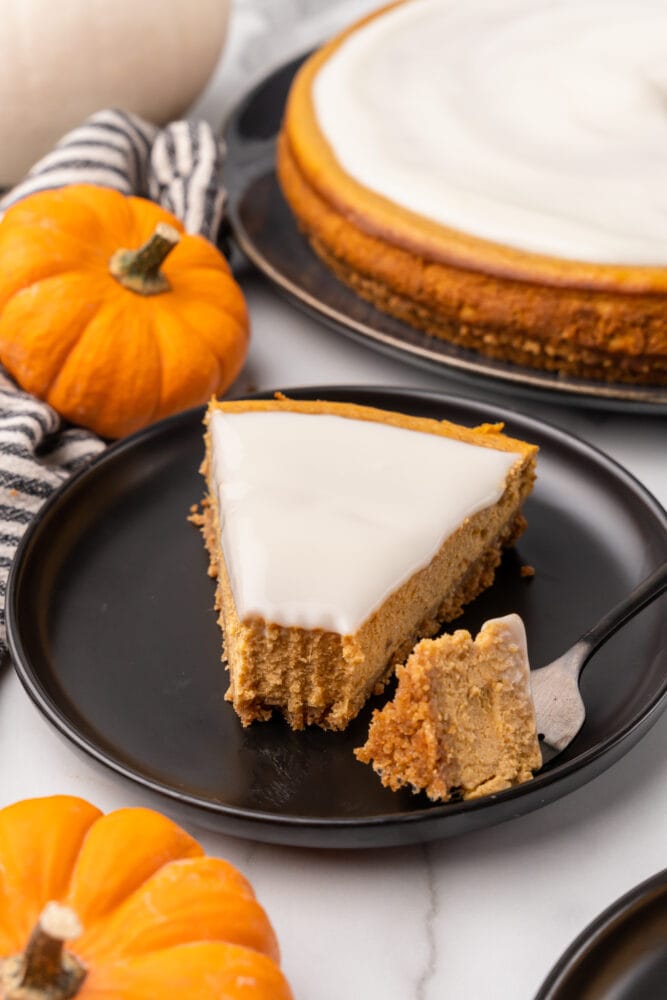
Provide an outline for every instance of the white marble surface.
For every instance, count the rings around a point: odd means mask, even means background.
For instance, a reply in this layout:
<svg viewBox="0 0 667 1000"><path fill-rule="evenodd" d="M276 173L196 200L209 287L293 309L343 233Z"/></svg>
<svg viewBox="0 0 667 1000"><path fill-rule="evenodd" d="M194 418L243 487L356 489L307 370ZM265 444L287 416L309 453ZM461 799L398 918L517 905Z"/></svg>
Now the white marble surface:
<svg viewBox="0 0 667 1000"><path fill-rule="evenodd" d="M619 762L579 791L530 815L469 836L420 847L359 852L301 850L250 843L189 827L211 853L231 859L250 877L277 930L282 946L284 968L297 998L312 1000L444 1000L529 1000L560 953L585 924L623 892L667 865L667 714L638 745ZM472 388L391 360L316 324L285 303L258 277L243 279L253 320L253 340L248 362L236 389L337 383L382 384L458 392L495 402L486 387ZM54 732L28 700L12 672L0 676L0 806L26 796L67 792L88 797L104 809L143 803L142 792L78 757ZM516 398L509 405L559 424L603 449L627 466L663 503L667 503L666 419L630 416L529 403ZM213 119L226 99L224 65L201 107ZM239 12L252 22L250 4ZM308 5L291 3L292 12Z"/></svg>
<svg viewBox="0 0 667 1000"><path fill-rule="evenodd" d="M190 827L210 852L231 859L251 878L279 933L286 972L298 998L317 1000L364 997L369 1000L529 1000L557 956L586 923L625 890L667 865L667 714L637 747L600 777L564 799L527 816L483 832L422 847L359 852L311 851L249 843ZM254 332L250 357L236 389L343 383L396 385L460 392L461 386L384 357L319 326L282 301L259 278L245 279ZM143 802L142 792L79 758L53 731L27 699L14 675L8 671L0 680L0 806L25 796L67 792L86 796L105 809ZM667 472L664 419L615 415L516 402L515 407L556 422L604 449L626 465L663 501L667 503ZM491 411L494 397L475 389L466 389L467 394L488 400Z"/></svg>

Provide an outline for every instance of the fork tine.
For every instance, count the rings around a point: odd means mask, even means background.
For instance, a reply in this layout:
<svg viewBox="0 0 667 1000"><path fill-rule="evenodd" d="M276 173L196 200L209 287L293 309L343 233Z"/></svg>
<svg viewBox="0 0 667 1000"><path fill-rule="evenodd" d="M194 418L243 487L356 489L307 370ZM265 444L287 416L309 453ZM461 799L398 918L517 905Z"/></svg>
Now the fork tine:
<svg viewBox="0 0 667 1000"><path fill-rule="evenodd" d="M540 739L540 750L542 757L542 765L543 767L560 754L562 751L553 747L543 739Z"/></svg>
<svg viewBox="0 0 667 1000"><path fill-rule="evenodd" d="M543 764L550 760L568 746L580 730L585 720L585 707L580 693L578 680L582 669L596 650L626 622L667 589L667 560L581 637L567 652L547 666L531 672L531 686L538 732L542 736Z"/></svg>
<svg viewBox="0 0 667 1000"><path fill-rule="evenodd" d="M535 711L538 734L543 736L545 742L559 752L568 745L580 729L585 719L585 707L579 691L578 678L587 651L578 643L563 656L548 666L531 672L531 688Z"/></svg>

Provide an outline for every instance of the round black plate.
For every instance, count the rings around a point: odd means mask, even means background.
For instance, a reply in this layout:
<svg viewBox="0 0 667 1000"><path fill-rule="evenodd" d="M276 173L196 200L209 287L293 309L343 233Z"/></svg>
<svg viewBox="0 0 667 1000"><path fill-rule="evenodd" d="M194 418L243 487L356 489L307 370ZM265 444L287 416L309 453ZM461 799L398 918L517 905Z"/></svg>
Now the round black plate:
<svg viewBox="0 0 667 1000"><path fill-rule="evenodd" d="M583 931L555 966L535 1000L656 1000L667 995L667 868L620 898Z"/></svg>
<svg viewBox="0 0 667 1000"><path fill-rule="evenodd" d="M597 654L582 678L588 721L568 751L529 784L478 801L433 805L424 797L384 790L371 768L356 761L351 750L365 741L371 710L384 700L375 698L344 733L292 732L280 719L243 729L224 695L228 683L220 662L220 636L214 609L214 583L207 575L207 558L198 532L186 519L190 505L201 500L202 414L198 409L164 421L109 449L91 468L74 478L47 504L22 541L11 575L7 603L9 639L18 674L45 716L78 747L121 774L197 812L197 820L245 837L303 845L353 847L414 842L472 830L529 811L579 786L620 756L648 729L667 702L667 619L658 602L644 611ZM287 391L296 398L331 398L468 423L504 420L510 433L540 445L539 480L526 509L529 526L517 549L507 553L494 586L474 603L456 624L476 631L486 618L517 610L525 620L533 666L550 662L667 556L667 517L658 504L628 473L584 443L529 417L455 397L388 389L329 387ZM520 576L522 561L537 568L533 580Z"/></svg>
<svg viewBox="0 0 667 1000"><path fill-rule="evenodd" d="M442 374L478 384L481 378L494 390L539 399L543 402L576 403L631 412L667 412L667 387L636 386L577 379L517 366L491 359L421 332L376 309L335 278L312 251L306 239L301 234L279 188L274 171L276 137L291 80L304 56L273 72L250 92L231 116L224 131L229 154L224 177L230 193L229 216L236 240L247 257L288 299L315 318L370 347Z"/></svg>

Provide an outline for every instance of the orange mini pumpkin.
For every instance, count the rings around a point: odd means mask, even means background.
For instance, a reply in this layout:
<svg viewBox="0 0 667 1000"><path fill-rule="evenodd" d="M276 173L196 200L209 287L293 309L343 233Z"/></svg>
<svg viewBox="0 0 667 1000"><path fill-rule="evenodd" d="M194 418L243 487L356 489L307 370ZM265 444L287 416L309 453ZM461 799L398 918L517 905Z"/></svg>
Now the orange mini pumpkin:
<svg viewBox="0 0 667 1000"><path fill-rule="evenodd" d="M121 437L160 418L207 401L211 395L223 393L239 373L247 352L248 322L244 298L222 254L202 236L185 235L180 221L153 202L90 185L73 185L59 190L36 193L10 208L0 224L0 360L23 388L48 402L67 419L106 437Z"/></svg>
<svg viewBox="0 0 667 1000"><path fill-rule="evenodd" d="M0 810L0 997L4 1000L152 1000L165 996L194 1000L292 1000L292 994L278 966L278 947L272 927L244 877L227 862L205 856L200 846L179 827L155 811L139 808L122 809L105 815L84 800L66 795L24 801Z"/></svg>

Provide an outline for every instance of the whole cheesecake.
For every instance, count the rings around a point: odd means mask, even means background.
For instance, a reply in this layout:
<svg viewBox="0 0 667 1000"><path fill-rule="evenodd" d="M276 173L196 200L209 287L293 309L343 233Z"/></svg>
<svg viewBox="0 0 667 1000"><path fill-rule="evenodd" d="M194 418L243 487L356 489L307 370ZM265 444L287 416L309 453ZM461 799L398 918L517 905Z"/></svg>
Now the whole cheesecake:
<svg viewBox="0 0 667 1000"><path fill-rule="evenodd" d="M435 634L441 622L457 617L466 603L491 584L504 547L512 544L525 527L521 507L533 485L537 447L505 436L496 424L470 429L451 423L349 404L279 398L267 401L212 402L207 413L205 473L208 488L200 522L210 558L210 573L217 578L217 604L230 683L227 696L245 725L280 711L295 730L314 723L328 729L343 729L421 637Z"/></svg>
<svg viewBox="0 0 667 1000"><path fill-rule="evenodd" d="M667 7L648 0L560 0L559 4L520 0L504 6L488 0L404 0L367 17L318 51L302 66L291 88L278 145L278 177L286 198L316 252L344 282L384 311L428 333L505 361L591 379L650 384L667 384L667 76L663 42L667 34Z"/></svg>

